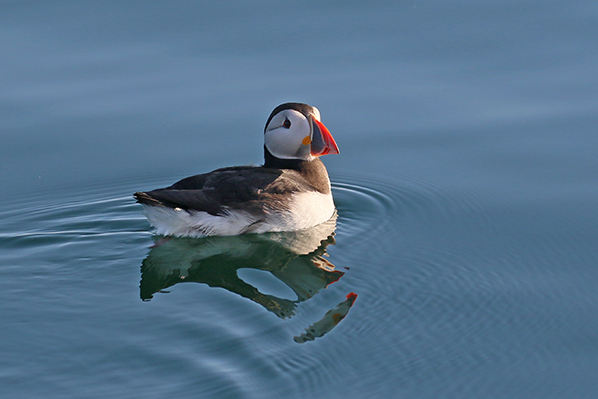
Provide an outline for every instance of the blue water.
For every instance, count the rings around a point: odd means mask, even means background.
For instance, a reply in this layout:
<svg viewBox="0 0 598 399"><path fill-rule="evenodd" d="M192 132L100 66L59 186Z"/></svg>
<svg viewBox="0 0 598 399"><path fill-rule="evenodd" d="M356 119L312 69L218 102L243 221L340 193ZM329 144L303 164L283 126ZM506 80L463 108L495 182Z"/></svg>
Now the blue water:
<svg viewBox="0 0 598 399"><path fill-rule="evenodd" d="M4 195L0 212L0 390L6 398L274 398L335 397L450 398L598 398L598 156L598 6L592 1L468 2L218 2L3 2L0 6L0 187ZM157 238L130 194L167 185L183 177L224 166L262 163L262 128L272 108L285 101L303 101L318 107L342 154L323 157L331 176L338 215L334 232L200 239ZM351 308L346 301L350 293L358 295Z"/></svg>

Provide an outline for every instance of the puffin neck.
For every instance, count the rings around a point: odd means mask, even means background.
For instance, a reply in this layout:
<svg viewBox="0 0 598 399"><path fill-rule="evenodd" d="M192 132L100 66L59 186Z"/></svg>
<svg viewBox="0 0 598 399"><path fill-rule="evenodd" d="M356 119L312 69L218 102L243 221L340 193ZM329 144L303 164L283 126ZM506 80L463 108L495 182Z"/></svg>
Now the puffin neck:
<svg viewBox="0 0 598 399"><path fill-rule="evenodd" d="M305 178L312 186L316 190L324 194L330 193L330 183L326 169L322 162L318 157L310 161L298 159L280 159L271 154L268 149L264 146L264 154L265 161L263 167L267 168L288 169L295 170Z"/></svg>
<svg viewBox="0 0 598 399"><path fill-rule="evenodd" d="M285 159L279 158L271 154L271 153L264 145L264 167L271 168L287 169L300 170L304 168L309 161L298 159Z"/></svg>

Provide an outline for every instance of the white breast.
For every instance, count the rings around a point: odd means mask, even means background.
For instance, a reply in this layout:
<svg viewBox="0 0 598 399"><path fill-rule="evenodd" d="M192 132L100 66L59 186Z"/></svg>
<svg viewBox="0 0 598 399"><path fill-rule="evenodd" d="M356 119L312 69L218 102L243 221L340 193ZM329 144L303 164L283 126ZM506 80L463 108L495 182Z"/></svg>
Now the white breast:
<svg viewBox="0 0 598 399"><path fill-rule="evenodd" d="M303 192L293 194L288 211L279 213L271 222L272 226L272 231L292 231L306 229L324 222L331 218L335 209L333 199L331 194L323 194L315 192Z"/></svg>

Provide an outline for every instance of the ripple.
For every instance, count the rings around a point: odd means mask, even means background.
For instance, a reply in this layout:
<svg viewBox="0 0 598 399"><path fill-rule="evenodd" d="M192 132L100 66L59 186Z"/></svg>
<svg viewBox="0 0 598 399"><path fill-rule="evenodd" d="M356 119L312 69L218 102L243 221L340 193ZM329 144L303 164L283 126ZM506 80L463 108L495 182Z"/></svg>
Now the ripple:
<svg viewBox="0 0 598 399"><path fill-rule="evenodd" d="M338 240L338 248L351 252L357 252L366 250L370 253L389 250L389 246L411 242L418 242L437 227L436 232L448 226L460 226L464 229L478 228L487 222L479 210L485 199L478 193L442 186L434 183L397 176L334 175L332 186L339 217L337 230Z"/></svg>
<svg viewBox="0 0 598 399"><path fill-rule="evenodd" d="M459 191L421 180L416 180L401 176L364 176L358 175L352 176L343 175L335 176L332 185L336 203L342 216L351 220L369 223L365 227L370 227L381 224L384 218L379 216L398 214L405 217L428 218L431 211L435 211L433 216L438 217L439 212L449 218L460 210L474 210L481 197L476 193L463 190Z"/></svg>
<svg viewBox="0 0 598 399"><path fill-rule="evenodd" d="M573 315L586 314L589 321L598 296L589 284L579 284L582 279L595 279L595 274L588 268L578 267L593 263L591 240L580 235L584 231L591 231L591 222L569 221L551 206L514 202L477 192L465 191L430 183L400 178L353 179L341 177L335 185L338 193L339 231L336 245L344 251L336 255L338 264L351 266L346 280L360 296L360 305L352 316L360 320L351 333L356 338L372 336L378 337L378 345L386 348L383 354L373 346L361 349L371 354L370 362L384 364L390 357L398 359L394 366L397 384L434 383L438 370L475 370L497 364L527 367L530 363L557 365L563 349L555 349L553 341L562 339L575 348L574 338L566 338L569 323L587 331ZM364 371L362 381L375 381L376 377ZM451 379L467 386L468 382L453 374ZM361 224L361 229L349 228L350 223ZM341 373L351 371L341 365Z"/></svg>
<svg viewBox="0 0 598 399"><path fill-rule="evenodd" d="M360 319L353 331L355 337L377 336L388 349L383 358L391 352L404 361L394 369L409 376L408 381L429 381L434 369L456 367L472 369L495 362L510 364L523 359L514 347L538 349L533 355L539 361L550 357L547 344L538 339L540 332L548 338L564 327L550 315L557 310L566 319L568 310L562 303L574 303L575 312L589 306L597 296L590 292L574 294L577 278L563 275L561 262L564 258L562 235L547 231L541 234L534 226L535 219L522 219L520 205L484 194L401 177L339 176L333 185L338 211L337 264L349 267L351 271L345 279L360 296L360 303L352 316ZM570 248L580 248L579 253L588 253L588 249L569 237ZM572 264L577 256L569 254ZM451 339L451 345L440 344ZM518 230L511 231L518 221ZM580 264L588 260L578 259ZM376 377L364 375L364 379ZM564 290L569 285L572 291Z"/></svg>
<svg viewBox="0 0 598 399"><path fill-rule="evenodd" d="M295 335L322 317L324 313L349 292L355 291L360 298L340 330L340 337L351 336L355 338L382 335L393 325L405 324L411 327L400 340L406 348L423 339L437 336L448 325L465 338L474 336L472 331L482 331L490 326L498 327L507 310L496 306L502 300L500 289L503 276L478 273L473 266L483 260L479 257L462 262L461 246L451 251L437 248L433 250L420 238L432 236L435 231L465 220L478 209L479 197L470 193L458 192L436 184L402 177L382 176L344 175L333 178L333 191L338 211L338 225L336 233L336 245L331 246L331 261L340 267L350 269L344 278L332 288L334 292L303 308L301 318L285 327L279 326ZM146 247L152 231L128 193L133 191L127 184L89 188L61 203L59 197L48 203L33 203L27 207L3 212L2 246L13 249L16 257L24 250L38 252L40 258L50 252L59 253L69 245L69 256L88 256L89 245L116 246L124 240L136 240L141 248ZM319 386L334 375L310 373L310 357L298 350L293 356L280 358L272 365L295 372L296 382ZM469 306L467 322L460 324L451 319L459 315L455 310L458 294L465 290L471 291L462 306ZM410 353L409 348L397 352L420 363L435 355L434 351L423 353ZM330 354L321 360L333 369L336 357ZM494 308L494 317L475 317L485 310ZM85 250L72 251L72 245L85 244ZM349 351L352 343L348 341L337 344ZM397 309L389 308L390 297L399 305ZM336 340L336 332L327 336L323 340ZM425 314L426 325L417 322ZM471 218L466 227L471 226L477 218ZM231 328L225 323L214 328ZM111 250L113 257L123 252ZM214 353L212 361L218 361L219 355ZM276 347L271 350L276 353L282 348ZM470 307L470 300L479 307Z"/></svg>
<svg viewBox="0 0 598 399"><path fill-rule="evenodd" d="M1 233L3 238L43 236L80 236L149 231L147 222L128 193L134 191L138 183L134 185L128 182L119 181L81 187L77 193L59 187L55 191L60 194L50 200L39 198L28 202L26 206L13 204L0 213L3 227ZM448 192L435 185L402 177L379 177L356 175L334 176L333 192L340 217L337 233L350 237L366 234L374 234L397 223L402 218L436 218L443 213L447 216L454 212L457 199Z"/></svg>
<svg viewBox="0 0 598 399"><path fill-rule="evenodd" d="M6 212L1 215L4 219L3 238L15 243L22 239L47 241L58 243L62 240L92 236L123 234L142 231L142 224L143 218L135 214L134 207L128 198L118 197L92 201L81 201L20 209L18 211Z"/></svg>
<svg viewBox="0 0 598 399"><path fill-rule="evenodd" d="M254 392L257 387L267 389L270 380L282 372L289 391L312 395L332 380L354 373L355 364L339 362L356 348L381 368L363 370L359 378L374 387L382 367L391 369L396 386L433 381L436 370L470 369L496 363L513 364L522 360L518 353L533 348L538 361L547 360L546 342L561 330L568 311L594 307L596 293L577 289L575 276L564 272L558 260L587 265L592 262L589 240L568 239L569 245L564 247L562 234L539 234L529 218L529 230L514 229L502 220L518 204L504 204L483 194L407 177L348 174L333 177L333 191L338 211L336 235L328 248L328 258L344 276L333 284L324 286L308 300L297 302L298 313L291 318L268 317L274 314L228 291L188 284L171 296L163 295L138 312L140 320L153 313L168 321L160 332L147 330L145 341L168 341L188 326L189 353L176 353L174 345L162 348L169 361L197 359L197 370L215 369L212 375L238 387L238 392ZM151 242L152 230L129 194L135 190L128 183L82 188L76 194L65 192L50 201L38 200L0 212L2 258L22 267L8 272L23 275L24 264L51 265L46 273L36 273L38 290L56 283L57 275L65 282L63 288L85 297L92 293L97 302L107 299L100 290L85 291L71 288L81 273L80 260L92 259L87 274L113 288L128 265L128 273L120 284L138 301L138 269ZM319 320L351 291L360 297L339 327L312 342L299 346L291 339ZM241 273L244 282L264 289L269 297L281 294L265 272ZM204 335L205 346L194 346L195 337ZM225 345L239 349L241 356L232 355ZM242 248L236 240L219 240L235 247ZM101 275L90 272L100 264L104 266ZM295 278L305 275L297 263ZM129 304L118 311L129 312L135 307ZM329 344L336 351L322 351ZM188 248L179 255L190 255ZM540 330L547 337L537 338ZM525 244L527 252L517 247ZM144 353L143 344L136 349Z"/></svg>
<svg viewBox="0 0 598 399"><path fill-rule="evenodd" d="M75 259L93 259L101 252L106 259L123 259L124 242L149 243L151 235L146 220L139 212L131 197L123 194L131 192L130 184L123 182L117 184L102 184L91 187L82 187L77 191L63 189L55 190L56 197L50 199L41 197L19 204L10 205L0 213L0 247L3 251L2 258L11 264L18 264L21 259L29 258L32 263L53 265L53 269L66 265L73 265L68 269L71 273L76 274Z"/></svg>

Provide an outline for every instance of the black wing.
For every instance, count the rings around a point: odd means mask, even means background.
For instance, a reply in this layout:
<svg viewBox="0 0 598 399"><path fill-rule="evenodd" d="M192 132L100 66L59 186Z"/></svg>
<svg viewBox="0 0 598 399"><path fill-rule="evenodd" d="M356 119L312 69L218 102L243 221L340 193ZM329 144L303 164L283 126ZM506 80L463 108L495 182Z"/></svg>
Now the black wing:
<svg viewBox="0 0 598 399"><path fill-rule="evenodd" d="M270 199L274 206L280 206L279 195L298 190L304 183L302 177L297 174L286 172L280 169L257 167L231 167L219 169L209 173L193 176L183 179L169 187L146 192L139 192L134 194L137 201L144 204L189 210L205 211L213 215L222 214L224 207L258 211L262 210L261 201Z"/></svg>

